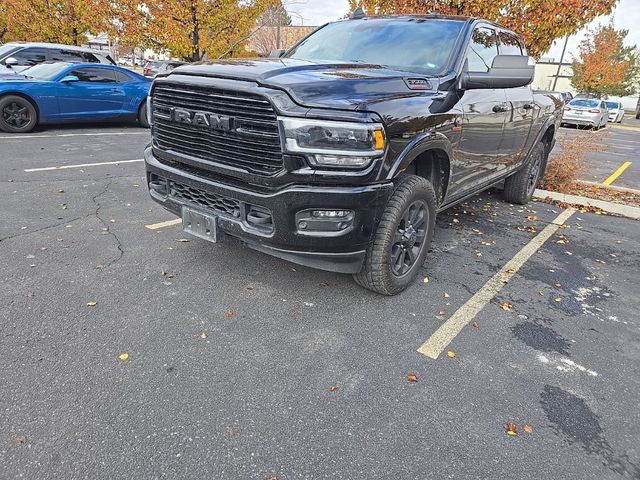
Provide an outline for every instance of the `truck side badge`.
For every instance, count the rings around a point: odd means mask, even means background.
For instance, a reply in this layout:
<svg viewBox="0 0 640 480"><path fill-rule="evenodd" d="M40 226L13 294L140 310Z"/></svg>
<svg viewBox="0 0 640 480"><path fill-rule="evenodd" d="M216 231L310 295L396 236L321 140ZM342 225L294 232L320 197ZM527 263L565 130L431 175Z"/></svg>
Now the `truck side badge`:
<svg viewBox="0 0 640 480"><path fill-rule="evenodd" d="M410 90L427 90L431 89L431 86L427 79L421 78L404 78L405 83Z"/></svg>

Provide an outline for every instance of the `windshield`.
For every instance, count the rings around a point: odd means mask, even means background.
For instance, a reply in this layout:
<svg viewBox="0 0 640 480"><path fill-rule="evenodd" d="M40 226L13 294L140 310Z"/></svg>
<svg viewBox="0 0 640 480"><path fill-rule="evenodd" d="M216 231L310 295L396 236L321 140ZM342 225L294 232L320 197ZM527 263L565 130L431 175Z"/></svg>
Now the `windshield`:
<svg viewBox="0 0 640 480"><path fill-rule="evenodd" d="M618 102L605 102L606 105L608 109L618 109L620 105Z"/></svg>
<svg viewBox="0 0 640 480"><path fill-rule="evenodd" d="M326 62L346 62L370 64L431 75L443 72L447 64L455 43L464 24L460 21L437 19L397 19L379 18L377 19L349 20L326 25L290 51L287 57L319 63Z"/></svg>
<svg viewBox="0 0 640 480"><path fill-rule="evenodd" d="M22 71L21 74L25 76L42 80L51 80L71 64L69 63L42 63L37 65L30 67Z"/></svg>
<svg viewBox="0 0 640 480"><path fill-rule="evenodd" d="M5 44L7 45L0 46L0 57L2 57L7 54L17 49L18 47L15 45L9 44Z"/></svg>
<svg viewBox="0 0 640 480"><path fill-rule="evenodd" d="M569 103L569 105L573 106L590 107L598 107L600 103L600 101L596 100L590 100L580 99L578 100L574 100Z"/></svg>

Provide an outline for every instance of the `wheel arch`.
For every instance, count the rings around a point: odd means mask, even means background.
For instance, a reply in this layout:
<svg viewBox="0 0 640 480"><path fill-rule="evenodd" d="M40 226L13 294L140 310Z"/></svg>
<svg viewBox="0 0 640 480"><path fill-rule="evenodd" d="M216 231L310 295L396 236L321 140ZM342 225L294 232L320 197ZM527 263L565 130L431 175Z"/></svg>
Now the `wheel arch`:
<svg viewBox="0 0 640 480"><path fill-rule="evenodd" d="M389 172L388 178L393 179L404 173L410 173L425 178L430 181L436 192L436 198L439 206L443 204L447 193L451 176L451 160L453 156L453 148L448 138L440 133L429 133L411 142L400 155Z"/></svg>
<svg viewBox="0 0 640 480"><path fill-rule="evenodd" d="M41 114L40 108L38 104L33 97L23 92L18 92L8 91L0 93L0 100L8 96L17 96L23 98L31 103L36 110L37 122L39 122Z"/></svg>

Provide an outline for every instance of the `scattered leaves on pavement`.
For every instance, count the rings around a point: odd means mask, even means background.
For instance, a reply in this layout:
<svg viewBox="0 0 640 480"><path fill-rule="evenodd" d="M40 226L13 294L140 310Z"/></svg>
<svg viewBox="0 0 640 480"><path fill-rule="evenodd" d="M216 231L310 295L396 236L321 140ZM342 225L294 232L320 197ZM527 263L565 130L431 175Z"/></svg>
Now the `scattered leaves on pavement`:
<svg viewBox="0 0 640 480"><path fill-rule="evenodd" d="M329 389L330 393L331 391L332 393L337 391L338 390L338 386L334 385L332 385Z"/></svg>
<svg viewBox="0 0 640 480"><path fill-rule="evenodd" d="M541 296L545 296L545 292L541 290L542 291L540 291L537 293Z"/></svg>
<svg viewBox="0 0 640 480"><path fill-rule="evenodd" d="M233 313L232 310L226 310L224 313L224 317L229 318L233 317Z"/></svg>
<svg viewBox="0 0 640 480"><path fill-rule="evenodd" d="M518 434L517 429L517 425L514 423L510 422L504 425L505 431L506 434L510 436L514 436Z"/></svg>
<svg viewBox="0 0 640 480"><path fill-rule="evenodd" d="M443 295L444 298L448 298L451 296L446 292L444 292Z"/></svg>
<svg viewBox="0 0 640 480"><path fill-rule="evenodd" d="M186 243L190 242L190 240L185 238L181 238L176 240L178 241L176 242Z"/></svg>
<svg viewBox="0 0 640 480"><path fill-rule="evenodd" d="M516 272L516 270L512 268L510 268L506 270L506 273L511 274L515 274Z"/></svg>
<svg viewBox="0 0 640 480"><path fill-rule="evenodd" d="M319 285L321 288L325 288L329 286L329 283L325 281L321 281Z"/></svg>
<svg viewBox="0 0 640 480"><path fill-rule="evenodd" d="M557 298L554 298L554 301L557 303L559 303L563 300L559 297L555 297Z"/></svg>
<svg viewBox="0 0 640 480"><path fill-rule="evenodd" d="M161 276L168 278L172 278L174 277L174 273L166 271L162 271L161 274Z"/></svg>
<svg viewBox="0 0 640 480"><path fill-rule="evenodd" d="M95 301L90 301L85 304L89 307L95 307L97 304L97 302Z"/></svg>
<svg viewBox="0 0 640 480"><path fill-rule="evenodd" d="M509 311L512 309L512 305L508 302L504 302L500 304L500 307L505 311Z"/></svg>
<svg viewBox="0 0 640 480"><path fill-rule="evenodd" d="M209 338L208 337L208 333L207 332L203 332L200 334L200 338L205 339Z"/></svg>
<svg viewBox="0 0 640 480"><path fill-rule="evenodd" d="M253 291L253 287L248 286L243 289L247 292L251 292Z"/></svg>
<svg viewBox="0 0 640 480"><path fill-rule="evenodd" d="M61 189L58 190L58 193L65 193L65 190L61 188Z"/></svg>
<svg viewBox="0 0 640 480"><path fill-rule="evenodd" d="M129 357L128 353L121 353L118 357L121 361L125 361L129 359Z"/></svg>
<svg viewBox="0 0 640 480"><path fill-rule="evenodd" d="M414 373L410 373L406 375L406 380L409 382L418 382L418 378L416 374Z"/></svg>
<svg viewBox="0 0 640 480"><path fill-rule="evenodd" d="M452 359L455 358L456 358L456 353L453 351L448 351L447 354L448 357Z"/></svg>
<svg viewBox="0 0 640 480"><path fill-rule="evenodd" d="M473 321L471 325L474 328L479 328L479 323L478 325L477 321Z"/></svg>
<svg viewBox="0 0 640 480"><path fill-rule="evenodd" d="M423 282L423 283L427 283L429 282L429 278L428 277L424 277Z"/></svg>
<svg viewBox="0 0 640 480"><path fill-rule="evenodd" d="M523 426L523 430L527 433L531 433L533 432L533 428L532 426L528 424L524 424Z"/></svg>

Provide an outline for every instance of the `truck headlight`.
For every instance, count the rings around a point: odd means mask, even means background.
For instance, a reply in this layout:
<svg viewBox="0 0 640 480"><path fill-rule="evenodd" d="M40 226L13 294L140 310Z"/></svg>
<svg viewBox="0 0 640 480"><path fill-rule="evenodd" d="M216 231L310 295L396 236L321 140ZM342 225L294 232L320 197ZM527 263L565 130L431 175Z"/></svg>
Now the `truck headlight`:
<svg viewBox="0 0 640 480"><path fill-rule="evenodd" d="M305 153L313 165L322 166L362 168L369 164L374 157L380 156L384 153L386 141L382 125L375 123L359 123L280 117L279 119L283 133L286 151L292 153Z"/></svg>

